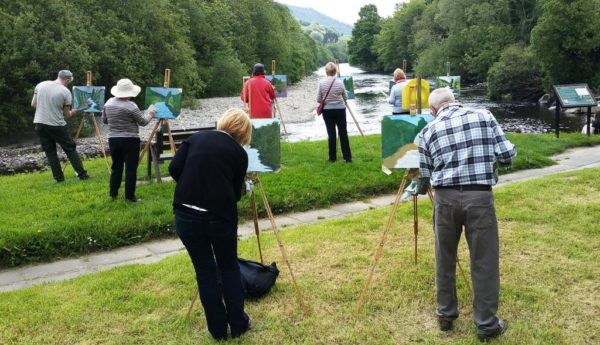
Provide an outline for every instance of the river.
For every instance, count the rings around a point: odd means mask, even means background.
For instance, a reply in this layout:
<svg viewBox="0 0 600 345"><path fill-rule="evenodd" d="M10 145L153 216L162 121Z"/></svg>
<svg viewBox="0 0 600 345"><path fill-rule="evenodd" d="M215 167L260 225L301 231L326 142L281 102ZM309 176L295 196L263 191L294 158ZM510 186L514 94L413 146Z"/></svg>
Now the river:
<svg viewBox="0 0 600 345"><path fill-rule="evenodd" d="M544 106L540 106L535 103L524 102L492 101L486 96L486 88L482 86L466 86L461 89L461 93L457 100L466 106L478 108L485 108L491 111L504 129L508 132L541 133L554 131L555 121L555 113ZM389 83L391 75L367 73L358 68L345 64L340 64L341 75L349 75L353 77L356 98L348 101L349 106L355 116L360 127L365 134L380 133L380 122L383 115L391 114L391 105L387 103L387 97L384 93L388 92ZM320 115L313 120L307 122L286 124L286 128L289 134L285 136L287 140L293 142L298 141L323 139L327 137L324 123ZM585 115L569 114L561 113L560 126L561 131L579 131L583 125L585 119ZM361 135L350 114L347 115L349 135ZM324 67L315 72L320 76L325 76Z"/></svg>

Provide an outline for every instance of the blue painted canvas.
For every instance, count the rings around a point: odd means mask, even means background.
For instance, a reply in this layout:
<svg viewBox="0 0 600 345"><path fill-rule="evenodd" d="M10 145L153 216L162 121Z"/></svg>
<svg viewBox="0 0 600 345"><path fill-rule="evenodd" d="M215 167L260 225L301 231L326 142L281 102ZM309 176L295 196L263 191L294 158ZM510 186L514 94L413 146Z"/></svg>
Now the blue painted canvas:
<svg viewBox="0 0 600 345"><path fill-rule="evenodd" d="M159 118L174 119L181 113L181 108L182 88L147 87L145 94L145 107L147 108L152 104L157 110L156 117Z"/></svg>
<svg viewBox="0 0 600 345"><path fill-rule="evenodd" d="M252 119L252 139L250 145L246 149L249 158L248 173L257 172L277 172L280 168L280 121L277 119Z"/></svg>
<svg viewBox="0 0 600 345"><path fill-rule="evenodd" d="M105 86L73 86L73 108L80 112L93 113L98 113L102 111L104 105L105 99Z"/></svg>
<svg viewBox="0 0 600 345"><path fill-rule="evenodd" d="M382 169L384 173L389 174L392 169L415 169L419 167L419 159L418 146L415 139L419 133L427 124L433 120L433 116L429 114L421 114L419 115L384 115L381 124L382 156Z"/></svg>
<svg viewBox="0 0 600 345"><path fill-rule="evenodd" d="M274 87L277 98L287 97L287 75L265 75L266 79L270 81L273 86Z"/></svg>

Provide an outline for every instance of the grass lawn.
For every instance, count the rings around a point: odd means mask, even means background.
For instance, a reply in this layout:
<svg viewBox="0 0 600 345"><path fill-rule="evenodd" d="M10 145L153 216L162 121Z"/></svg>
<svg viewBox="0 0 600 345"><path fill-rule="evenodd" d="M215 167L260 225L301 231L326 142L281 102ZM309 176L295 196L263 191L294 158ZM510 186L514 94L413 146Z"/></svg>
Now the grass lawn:
<svg viewBox="0 0 600 345"><path fill-rule="evenodd" d="M80 181L75 178L71 167L67 168L66 181L60 184L54 183L49 171L0 177L0 268L47 260L122 246L154 238L174 235L171 206L174 183L152 183L138 186L137 195L144 200L134 205L126 203L123 199L113 202L108 199L108 172L103 159L94 159L83 162L93 178L87 181ZM292 211L301 211L326 207L332 204L364 199L374 195L396 192L400 178L400 171L388 177L381 172L380 135L372 135L365 138L351 137L354 162L350 165L340 162L333 164L326 162L327 146L325 141L282 144L282 169L279 173L261 175L273 212L277 214ZM518 147L519 155L511 171L541 167L554 164L548 157L571 147L600 144L600 136L586 137L578 133L563 133L558 141L551 135L516 134L508 136ZM240 203L240 214L243 219L249 219L248 198L244 198ZM138 174L141 179L145 174L145 164L141 163ZM260 202L259 215L266 216Z"/></svg>
<svg viewBox="0 0 600 345"><path fill-rule="evenodd" d="M262 235L266 260L278 262L281 273L275 288L263 300L247 302L247 310L253 319L253 329L239 340L230 340L230 344L479 344L471 318L470 294L459 274L457 281L461 313L452 332L440 333L433 316L435 303L433 241L431 226L431 205L428 200L420 200L419 264L413 264L412 208L410 203L401 204L362 312L355 314L356 303L391 208L368 211L354 216L296 228L282 232L294 271L311 311L310 316L304 316L296 298L291 280L272 235ZM600 226L599 169L587 169L531 181L504 186L495 190L497 212L500 225L501 261L501 301L499 315L509 321L509 328L497 344L590 344L600 342ZM192 266L187 255L177 255L155 264L128 266L63 282L0 294L0 344L212 344L201 308L196 308L189 322L184 318L195 286ZM258 258L255 239L240 241L240 257ZM464 240L459 248L463 268L469 272L468 253Z"/></svg>

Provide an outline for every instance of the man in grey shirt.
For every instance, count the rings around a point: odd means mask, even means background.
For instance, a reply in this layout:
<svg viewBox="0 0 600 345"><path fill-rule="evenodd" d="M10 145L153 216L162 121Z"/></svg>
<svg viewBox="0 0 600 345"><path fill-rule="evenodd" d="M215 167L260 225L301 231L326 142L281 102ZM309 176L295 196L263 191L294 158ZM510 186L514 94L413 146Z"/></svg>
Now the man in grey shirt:
<svg viewBox="0 0 600 345"><path fill-rule="evenodd" d="M60 70L56 80L43 81L36 86L31 104L36 109L34 119L35 129L39 136L42 147L45 153L54 178L58 182L64 181L64 175L58 157L56 144L58 143L64 151L77 174L80 180L87 180L89 176L83 166L80 158L76 150L76 144L69 134L67 124L65 120L76 114L77 110L71 109L72 99L71 93L66 87L73 79L73 74L67 70Z"/></svg>

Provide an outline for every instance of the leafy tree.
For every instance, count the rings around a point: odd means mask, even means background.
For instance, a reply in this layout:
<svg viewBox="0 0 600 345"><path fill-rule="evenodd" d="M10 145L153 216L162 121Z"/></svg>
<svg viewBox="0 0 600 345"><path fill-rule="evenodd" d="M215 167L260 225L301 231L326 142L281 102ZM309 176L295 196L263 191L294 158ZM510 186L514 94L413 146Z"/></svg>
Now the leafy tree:
<svg viewBox="0 0 600 345"><path fill-rule="evenodd" d="M490 69L487 76L488 84L488 93L492 99L509 98L515 100L520 100L537 101L543 92L540 87L542 84L542 75L540 67L536 57L531 49L521 44L516 44L508 47L503 51L499 60Z"/></svg>
<svg viewBox="0 0 600 345"><path fill-rule="evenodd" d="M379 70L380 68L374 46L375 36L381 31L381 19L377 12L377 7L371 4L363 6L359 12L359 18L352 31L352 37L348 44L350 62L354 65L362 67L368 70Z"/></svg>

